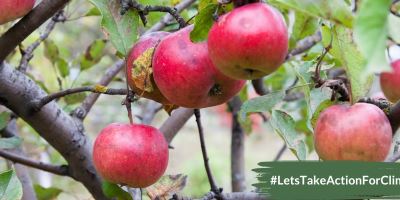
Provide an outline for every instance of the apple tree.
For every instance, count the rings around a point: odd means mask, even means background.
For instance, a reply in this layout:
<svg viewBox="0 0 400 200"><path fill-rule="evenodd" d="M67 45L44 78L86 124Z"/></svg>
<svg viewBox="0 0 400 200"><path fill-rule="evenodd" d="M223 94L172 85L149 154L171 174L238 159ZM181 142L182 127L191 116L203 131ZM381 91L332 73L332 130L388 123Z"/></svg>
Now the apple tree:
<svg viewBox="0 0 400 200"><path fill-rule="evenodd" d="M198 198L181 194L186 184L186 175L164 175L173 149L172 141L189 119L194 115L202 156L203 172L207 178L207 190L203 191L200 199L266 199L253 188L246 188L246 178L244 144L255 124L254 116L258 116L285 142L273 160L280 160L284 151L288 148L297 160L345 160L395 162L400 159L399 143L395 134L400 124L400 4L398 0L307 0L303 1L285 0L140 0L1 0L0 6L0 156L7 160L6 170L0 174L0 194L2 199L54 199L63 191L59 188L46 188L32 184L30 167L67 178L83 185L94 199L169 199L180 200ZM231 190L220 186L210 166L214 155L207 151L207 128L202 121L207 114L203 109L226 104L231 121ZM121 123L116 119L93 138L86 131L88 127L98 126L95 120L86 120L100 96L121 99L123 107L122 116L130 123ZM35 159L26 149L42 148L53 153L56 159L44 161ZM169 114L157 128L154 123L157 113ZM116 115L105 110L99 115ZM266 155L274 153L258 150ZM260 127L266 133L268 128Z"/></svg>

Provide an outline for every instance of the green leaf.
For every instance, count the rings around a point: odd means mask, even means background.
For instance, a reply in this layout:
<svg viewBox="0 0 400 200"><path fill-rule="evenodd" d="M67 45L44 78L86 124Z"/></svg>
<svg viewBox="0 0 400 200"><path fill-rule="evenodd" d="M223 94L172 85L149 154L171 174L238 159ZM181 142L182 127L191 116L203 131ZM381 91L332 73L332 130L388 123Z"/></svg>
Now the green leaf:
<svg viewBox="0 0 400 200"><path fill-rule="evenodd" d="M300 12L296 12L295 15L295 20L293 28L293 31L291 35L291 41L294 42L294 47L297 42L298 41L306 37L315 33L318 27L318 20L315 18Z"/></svg>
<svg viewBox="0 0 400 200"><path fill-rule="evenodd" d="M315 127L316 123L316 122L318 119L321 112L330 106L335 104L336 103L329 100L325 100L321 102L316 108L313 114L311 121L312 126Z"/></svg>
<svg viewBox="0 0 400 200"><path fill-rule="evenodd" d="M311 90L309 86L308 85L311 81L311 75L309 71L309 69L313 66L313 62L308 61L310 62L305 62L299 65L296 65L294 68L299 81L299 84L305 86L301 87L302 89L304 94L305 100L307 107L306 111L307 111L306 115L307 118L306 125L309 130L312 130L311 124L309 118L310 120L312 115L311 106Z"/></svg>
<svg viewBox="0 0 400 200"><path fill-rule="evenodd" d="M90 0L91 3L97 7L102 15L102 25L105 29L112 43L120 54L127 55L134 43L138 38L139 16L137 12L132 9L123 15L120 14L120 10L121 6L119 1L101 0Z"/></svg>
<svg viewBox="0 0 400 200"><path fill-rule="evenodd" d="M90 9L84 16L101 16L101 13L97 7L94 7Z"/></svg>
<svg viewBox="0 0 400 200"><path fill-rule="evenodd" d="M355 21L354 28L354 39L358 46L361 52L366 59L366 66L362 74L359 74L359 76L363 76L365 74L375 73L379 73L383 71L390 71L390 67L387 61L385 53L386 47L386 42L388 34L388 18L389 10L392 0L362 0L361 3L358 14Z"/></svg>
<svg viewBox="0 0 400 200"><path fill-rule="evenodd" d="M0 130L4 129L7 125L11 117L11 113L7 112L1 112L0 115Z"/></svg>
<svg viewBox="0 0 400 200"><path fill-rule="evenodd" d="M273 92L266 95L250 99L242 104L241 108L239 112L239 121L244 123L246 120L246 118L249 113L260 112L264 112L269 111L278 103L284 98L285 92L283 91L279 91L277 92Z"/></svg>
<svg viewBox="0 0 400 200"><path fill-rule="evenodd" d="M264 78L264 85L269 87L272 91L282 90L283 89L291 86L295 80L295 76L291 67L289 64L285 63L280 67L273 73L269 75Z"/></svg>
<svg viewBox="0 0 400 200"><path fill-rule="evenodd" d="M372 84L373 78L373 74L366 74L365 71L365 60L361 53L358 50L353 40L351 31L343 27L337 26L331 29L326 26L322 26L321 32L322 32L323 41L324 46L328 46L332 39L332 49L328 52L332 55L342 63L345 70L351 86L351 90L350 99L352 103L356 102L367 94Z"/></svg>
<svg viewBox="0 0 400 200"><path fill-rule="evenodd" d="M273 5L285 7L289 9L293 9L298 12L302 12L304 14L314 17L320 17L327 20L330 20L331 22L343 25L347 27L352 27L353 17L351 7L347 5L343 0L304 0L300 1L296 0L270 0L269 2Z"/></svg>
<svg viewBox="0 0 400 200"><path fill-rule="evenodd" d="M22 198L23 191L21 182L20 182L15 173L14 170L11 170L0 173L0 200L17 200Z"/></svg>
<svg viewBox="0 0 400 200"><path fill-rule="evenodd" d="M44 41L44 54L47 59L53 64L55 64L57 61L59 57L59 50L57 46L54 41L48 39Z"/></svg>
<svg viewBox="0 0 400 200"><path fill-rule="evenodd" d="M108 41L99 39L92 42L92 44L86 49L85 54L80 57L80 63L81 69L82 71L87 70L89 69L100 61L104 54L104 50L106 45L106 42Z"/></svg>
<svg viewBox="0 0 400 200"><path fill-rule="evenodd" d="M22 142L21 138L14 136L15 137L5 138L0 138L0 149L11 149L16 148L20 146Z"/></svg>
<svg viewBox="0 0 400 200"><path fill-rule="evenodd" d="M397 43L400 43L400 17L394 16L395 15L390 14L388 18L388 32L389 36Z"/></svg>
<svg viewBox="0 0 400 200"><path fill-rule="evenodd" d="M56 65L61 75L61 77L65 78L66 77L68 76L70 72L69 70L69 66L67 62L62 58L59 58L57 61Z"/></svg>
<svg viewBox="0 0 400 200"><path fill-rule="evenodd" d="M207 39L208 33L212 26L214 22L213 15L216 11L218 7L218 4L208 4L204 9L200 10L198 14L195 18L194 28L193 29L190 34L190 37L193 42L199 42L203 41Z"/></svg>
<svg viewBox="0 0 400 200"><path fill-rule="evenodd" d="M278 110L272 110L271 120L270 121L271 125L275 131L276 132L281 136L287 145L287 146L296 156L299 160L306 160L307 154L307 150L305 142L301 139L301 135L296 132L295 127L295 122L292 117L288 114L282 111Z"/></svg>
<svg viewBox="0 0 400 200"><path fill-rule="evenodd" d="M132 200L132 198L130 194L122 189L117 185L106 181L103 181L102 185L102 189L107 198L117 198L117 200Z"/></svg>
<svg viewBox="0 0 400 200"><path fill-rule="evenodd" d="M34 187L35 192L38 200L53 200L57 198L59 194L63 192L64 191L58 188L53 187L47 188L40 186L42 185L35 184Z"/></svg>
<svg viewBox="0 0 400 200"><path fill-rule="evenodd" d="M200 0L199 2L198 9L199 11L202 10L210 4L218 4L218 1L216 0Z"/></svg>

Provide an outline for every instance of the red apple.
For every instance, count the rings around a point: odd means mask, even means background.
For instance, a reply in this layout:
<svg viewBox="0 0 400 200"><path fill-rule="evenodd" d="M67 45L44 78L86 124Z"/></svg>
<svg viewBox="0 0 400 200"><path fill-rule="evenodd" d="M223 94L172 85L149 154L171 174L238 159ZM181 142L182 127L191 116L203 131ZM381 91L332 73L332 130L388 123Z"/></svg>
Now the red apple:
<svg viewBox="0 0 400 200"><path fill-rule="evenodd" d="M193 26L189 26L164 38L159 44L154 54L153 61L153 73L155 81L161 92L171 103L179 106L191 108L201 108L213 106L221 104L227 101L240 91L245 82L241 80L235 80L224 75L215 68L208 55L207 45L205 42L199 43L192 43L189 36Z"/></svg>
<svg viewBox="0 0 400 200"><path fill-rule="evenodd" d="M370 161L383 161L386 157L388 155L392 140L392 129L388 120L385 114L381 109L374 105L365 103L357 103L351 106L347 104L341 105L335 105L328 108L321 113L317 121L315 129L315 149L321 159L326 160L347 160Z"/></svg>
<svg viewBox="0 0 400 200"><path fill-rule="evenodd" d="M93 157L94 164L96 169L105 180L114 183L127 185L136 188L143 188L154 184L164 173L168 164L168 145L162 133L157 129L151 126L135 124L125 124L113 123L104 128L98 136L94 144Z"/></svg>
<svg viewBox="0 0 400 200"><path fill-rule="evenodd" d="M1 0L0 3L0 25L10 21L12 21L21 17L27 14L33 7L35 3L35 0Z"/></svg>
<svg viewBox="0 0 400 200"><path fill-rule="evenodd" d="M158 88L153 79L153 75L150 76L150 80L148 80L153 87L153 91L149 92L144 91L142 86L136 85L139 83L144 83L144 81L136 81L139 77L135 77L132 73L133 69L135 68L134 63L138 57L142 55L145 51L151 48L155 48L161 40L161 39L170 34L171 33L165 32L160 31L158 32L153 32L149 34L142 36L137 42L131 50L127 58L127 63L126 67L127 79L129 85L134 92L140 96L156 101L162 104L167 105L171 104L161 93Z"/></svg>
<svg viewBox="0 0 400 200"><path fill-rule="evenodd" d="M400 60L397 60L391 64L393 72L387 72L381 73L380 78L380 80L381 88L384 94L388 99L388 100L392 102L396 102L400 100Z"/></svg>
<svg viewBox="0 0 400 200"><path fill-rule="evenodd" d="M211 59L220 71L229 76L238 79L255 79L260 78L269 74L276 70L284 61L288 50L288 36L286 24L281 14L274 8L264 3L253 3L239 7L220 17L216 23L212 27L209 33L208 40L208 46Z"/></svg>

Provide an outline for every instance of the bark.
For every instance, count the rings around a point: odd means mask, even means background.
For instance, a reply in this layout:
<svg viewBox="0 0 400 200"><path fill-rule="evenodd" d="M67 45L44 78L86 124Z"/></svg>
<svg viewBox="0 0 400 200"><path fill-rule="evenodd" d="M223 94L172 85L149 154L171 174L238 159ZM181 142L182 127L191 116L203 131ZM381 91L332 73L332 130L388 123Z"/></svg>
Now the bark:
<svg viewBox="0 0 400 200"><path fill-rule="evenodd" d="M166 120L160 128L160 130L164 135L169 144L170 144L177 133L191 117L194 113L194 109L184 108L178 108L177 110L173 111L172 115Z"/></svg>
<svg viewBox="0 0 400 200"><path fill-rule="evenodd" d="M245 191L246 187L245 180L245 158L244 145L245 133L238 120L238 112L242 104L240 98L236 95L229 103L231 108L232 114L232 121L231 156L231 178L232 192L240 192Z"/></svg>
<svg viewBox="0 0 400 200"><path fill-rule="evenodd" d="M60 108L55 102L51 102L45 106L38 112L33 112L30 103L47 95L35 82L20 72L12 68L7 64L0 65L0 104L3 104L28 123L51 145L66 159L70 166L69 170L72 177L84 185L96 199L106 199L101 188L101 181L94 168L91 157L91 142L85 137L84 128L81 122L71 117Z"/></svg>

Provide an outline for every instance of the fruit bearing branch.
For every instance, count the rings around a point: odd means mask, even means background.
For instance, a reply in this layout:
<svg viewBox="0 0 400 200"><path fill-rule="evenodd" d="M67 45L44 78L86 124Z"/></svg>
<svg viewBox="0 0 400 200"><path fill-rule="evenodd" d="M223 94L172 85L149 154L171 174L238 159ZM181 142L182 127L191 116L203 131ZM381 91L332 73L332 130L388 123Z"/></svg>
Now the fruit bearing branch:
<svg viewBox="0 0 400 200"><path fill-rule="evenodd" d="M58 175L65 176L70 176L69 171L69 167L66 165L61 165L59 166L47 164L30 159L13 153L9 151L2 149L0 151L0 156L8 160L28 166L34 168L53 173Z"/></svg>
<svg viewBox="0 0 400 200"><path fill-rule="evenodd" d="M135 0L120 0L121 4L121 14L125 14L124 13L131 8L132 8L138 11L141 19L144 25L148 24L147 23L146 15L148 15L150 11L151 12L166 12L168 13L175 18L178 23L180 28L182 28L186 26L186 22L180 15L177 9L172 7L155 5L143 5L139 3Z"/></svg>
<svg viewBox="0 0 400 200"><path fill-rule="evenodd" d="M202 153L205 167L207 175L210 184L211 190L211 191L215 193L217 197L217 199L223 199L220 197L218 197L221 192L221 190L217 187L211 172L211 170L208 162L209 160L207 153L205 144L203 126L202 128L200 110L198 109L194 109L194 113L196 120L198 128L201 146Z"/></svg>
<svg viewBox="0 0 400 200"><path fill-rule="evenodd" d="M100 85L95 85L97 86L85 86L76 88L68 89L55 93L49 95L44 97L39 100L34 100L36 101L31 102L32 109L35 111L39 111L43 106L56 99L69 95L77 93L85 92L89 92L105 94L112 95L125 95L129 92L125 89L116 89L108 88L104 86Z"/></svg>

